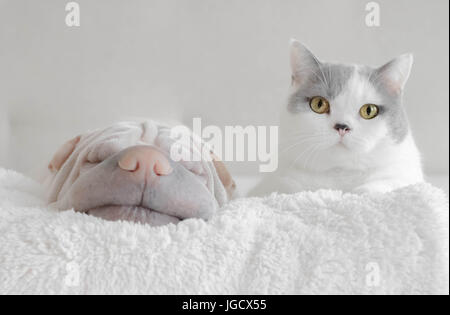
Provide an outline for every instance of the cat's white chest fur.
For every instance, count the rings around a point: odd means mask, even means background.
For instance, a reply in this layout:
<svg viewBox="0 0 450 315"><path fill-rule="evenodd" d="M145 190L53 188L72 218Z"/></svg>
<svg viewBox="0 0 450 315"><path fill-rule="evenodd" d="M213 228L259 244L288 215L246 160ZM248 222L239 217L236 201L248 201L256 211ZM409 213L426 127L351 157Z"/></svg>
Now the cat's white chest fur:
<svg viewBox="0 0 450 315"><path fill-rule="evenodd" d="M363 66L320 62L308 49L298 42L293 41L291 53L291 62L293 77L292 89L287 107L283 107L280 128L279 169L264 180L254 191L252 195L265 195L272 192L289 193L330 189L351 192L386 192L423 181L420 155L411 133L402 100L404 87L409 76L412 64L412 55L404 55L379 68Z"/></svg>

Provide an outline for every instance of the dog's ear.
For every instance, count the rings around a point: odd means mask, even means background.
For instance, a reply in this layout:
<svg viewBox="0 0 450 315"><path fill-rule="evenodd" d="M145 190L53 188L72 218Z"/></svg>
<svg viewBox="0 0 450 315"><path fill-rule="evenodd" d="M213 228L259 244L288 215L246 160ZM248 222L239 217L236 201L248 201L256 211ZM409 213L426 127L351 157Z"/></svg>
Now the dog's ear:
<svg viewBox="0 0 450 315"><path fill-rule="evenodd" d="M81 136L77 136L77 137L67 142L62 146L60 148L55 154L52 159L48 167L51 172L56 172L60 170L63 165L74 151L76 147L76 145L80 142L81 138Z"/></svg>
<svg viewBox="0 0 450 315"><path fill-rule="evenodd" d="M228 198L229 199L231 199L236 188L236 184L231 175L227 169L224 163L213 153L211 153L213 160L213 162L219 177L227 192Z"/></svg>

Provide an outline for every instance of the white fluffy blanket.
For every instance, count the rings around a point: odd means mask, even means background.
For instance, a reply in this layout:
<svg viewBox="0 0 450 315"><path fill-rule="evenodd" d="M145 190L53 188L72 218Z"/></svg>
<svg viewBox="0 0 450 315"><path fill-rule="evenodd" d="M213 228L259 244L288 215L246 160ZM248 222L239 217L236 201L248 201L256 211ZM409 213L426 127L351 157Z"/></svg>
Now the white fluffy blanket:
<svg viewBox="0 0 450 315"><path fill-rule="evenodd" d="M209 222L190 220L174 225L156 228L128 223L109 222L72 211L57 213L43 207L37 184L16 173L0 169L0 294L95 294L99 293L178 294L448 294L448 200L441 191L425 184L407 188L384 195L360 196L331 191L290 195L275 195L262 199L243 199L234 201Z"/></svg>

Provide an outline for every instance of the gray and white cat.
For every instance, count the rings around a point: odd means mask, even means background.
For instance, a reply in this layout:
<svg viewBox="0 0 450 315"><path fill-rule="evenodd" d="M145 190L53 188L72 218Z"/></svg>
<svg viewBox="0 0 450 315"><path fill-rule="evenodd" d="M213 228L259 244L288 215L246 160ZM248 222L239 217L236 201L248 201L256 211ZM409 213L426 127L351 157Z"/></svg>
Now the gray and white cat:
<svg viewBox="0 0 450 315"><path fill-rule="evenodd" d="M255 195L263 195L271 192L290 193L308 190L331 189L360 193L369 192L387 192L405 186L423 181L423 176L420 155L413 138L402 102L403 91L410 74L414 58L409 54L403 55L379 68L364 66L321 62L300 42L293 40L291 46L292 88L287 107L283 108L280 129L280 166L277 172L270 175L256 188Z"/></svg>

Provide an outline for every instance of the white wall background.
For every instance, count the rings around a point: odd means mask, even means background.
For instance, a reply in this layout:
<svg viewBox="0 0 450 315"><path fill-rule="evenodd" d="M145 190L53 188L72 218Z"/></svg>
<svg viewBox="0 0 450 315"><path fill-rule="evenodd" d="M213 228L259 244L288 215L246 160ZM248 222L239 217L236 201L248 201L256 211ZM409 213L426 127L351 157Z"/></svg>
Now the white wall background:
<svg viewBox="0 0 450 315"><path fill-rule="evenodd" d="M81 28L68 28L65 24L65 0L0 0L0 116L5 117L8 110L12 136L6 136L7 130L0 130L0 150L8 152L8 160L0 163L9 167L25 171L41 163L58 145L77 133L126 117L141 116L162 119L181 119L188 124L193 116L202 117L205 123L223 125L276 124L280 106L284 105L290 78L288 63L288 40L294 37L304 42L323 59L380 65L397 55L410 51L415 53L416 63L406 94L408 110L428 173L448 173L449 159L449 103L448 84L449 54L448 43L449 21L447 0L381 0L381 28L368 28L365 24L365 6L368 1L354 0L113 0L78 0L81 7ZM235 171L254 172L256 168L236 164ZM6 139L11 139L9 149L5 148ZM0 120L1 128L6 129L6 124Z"/></svg>

